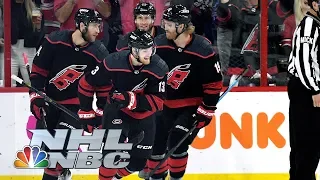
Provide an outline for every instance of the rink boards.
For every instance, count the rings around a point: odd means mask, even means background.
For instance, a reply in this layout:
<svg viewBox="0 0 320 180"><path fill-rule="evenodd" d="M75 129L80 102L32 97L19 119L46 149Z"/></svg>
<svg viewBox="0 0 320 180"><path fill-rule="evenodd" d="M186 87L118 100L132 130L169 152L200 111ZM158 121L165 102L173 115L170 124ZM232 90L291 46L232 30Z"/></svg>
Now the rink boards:
<svg viewBox="0 0 320 180"><path fill-rule="evenodd" d="M219 103L217 112L210 125L200 132L189 151L189 161L187 169L187 174L184 180L195 180L199 179L218 180L283 180L288 179L289 159L288 112L288 98L286 92L231 92ZM17 151L21 149L30 142L26 135L26 122L30 115L29 108L29 98L27 93L22 92L20 93L0 93L0 121L2 126L0 142L1 142L0 159L0 180L7 180L11 179L22 180L38 179L43 171L31 169L23 170L13 168L13 162ZM73 170L74 180L84 179L93 180L97 179L97 170ZM138 178L134 175L125 179L136 179Z"/></svg>

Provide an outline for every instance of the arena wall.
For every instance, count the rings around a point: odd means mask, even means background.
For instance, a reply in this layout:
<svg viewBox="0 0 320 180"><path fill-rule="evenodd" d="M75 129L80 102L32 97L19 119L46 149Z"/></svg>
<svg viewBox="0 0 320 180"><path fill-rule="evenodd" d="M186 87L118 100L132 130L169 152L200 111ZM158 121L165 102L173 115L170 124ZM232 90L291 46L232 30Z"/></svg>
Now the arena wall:
<svg viewBox="0 0 320 180"><path fill-rule="evenodd" d="M289 159L288 111L288 98L284 88L279 89L265 92L260 87L253 92L244 92L240 89L235 89L236 92L230 92L220 103L212 123L199 133L197 138L193 143L190 149L189 163L187 169L187 174L184 180L204 180L270 180L283 180L288 179ZM28 118L32 115L29 111L29 98L27 92L18 88L14 89L3 88L0 94L0 120L2 124L2 128L0 141L2 146L0 153L0 180L23 180L40 179L41 170L27 169L28 170L14 169L13 162L16 157L16 152L30 143L26 133L26 125ZM97 179L98 170L73 170L74 180L86 179L91 180ZM138 178L134 175L124 179L136 179Z"/></svg>

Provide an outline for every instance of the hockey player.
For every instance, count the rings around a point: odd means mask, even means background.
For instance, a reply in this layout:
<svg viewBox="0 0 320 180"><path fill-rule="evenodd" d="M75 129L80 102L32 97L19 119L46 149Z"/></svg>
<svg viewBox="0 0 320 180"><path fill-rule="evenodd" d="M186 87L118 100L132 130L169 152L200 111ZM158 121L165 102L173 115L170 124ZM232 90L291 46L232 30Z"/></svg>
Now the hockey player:
<svg viewBox="0 0 320 180"><path fill-rule="evenodd" d="M116 52L109 55L95 70L81 78L79 85L79 96L81 107L78 115L83 118L90 117L85 120L89 122L94 119L95 113L90 105L93 99L93 94L96 88L104 89L99 93L102 93L106 96L107 105L104 112L103 128L110 129L122 129L124 139L129 134L129 139L135 137L130 131L139 133L144 130L144 139L129 152L131 156L129 165L125 168L121 169L112 169L102 166L99 170L99 180L104 180L119 179L122 177L127 176L136 171L142 170L151 154L155 133L155 113L163 109L163 101L165 90L165 79L168 68L166 64L158 55L154 55L155 51L154 42L152 36L145 31L135 30L129 34L129 50L124 50L120 52ZM110 109L113 105L117 105L116 108ZM113 111L111 114L105 111ZM119 140L123 141L126 139Z"/></svg>
<svg viewBox="0 0 320 180"><path fill-rule="evenodd" d="M79 109L79 101L77 96L78 82L83 74L95 68L97 64L101 62L104 57L108 54L105 47L99 41L95 41L96 37L100 31L100 25L102 20L98 12L90 9L79 9L75 15L76 31L57 31L50 34L44 41L37 53L33 62L31 77L31 82L32 86L41 91L54 100L63 105L76 114ZM30 92L30 105L31 111L38 121L37 128L47 128L50 132L54 129L69 129L82 128L80 123L65 113L52 106L46 105L43 98L34 92ZM70 171L63 169L58 164L56 169L44 169L43 180L56 180L70 176ZM91 126L86 127L87 131L102 124L97 117L96 121L92 121ZM44 124L41 115L42 109L46 113L46 126L41 126Z"/></svg>
<svg viewBox="0 0 320 180"><path fill-rule="evenodd" d="M155 18L156 14L156 10L152 3L144 2L138 3L134 10L134 16L136 28L137 29L149 32L153 37L154 37L160 34L164 34L166 32L159 26L154 26ZM128 49L128 37L130 33L129 33L122 37L118 40L116 50L119 51L126 49Z"/></svg>
<svg viewBox="0 0 320 180"><path fill-rule="evenodd" d="M168 145L168 149L172 149L182 138L191 127L195 125L197 128L192 134L172 155L154 174L150 179L164 180L167 174L167 170L169 169L171 180L181 179L184 175L187 164L188 154L187 150L200 129L208 125L213 117L222 87L222 78L218 58L208 40L201 36L194 34L194 27L190 22L190 13L188 9L181 5L173 5L163 12L163 23L166 33L155 38L155 42L157 46L157 54L168 64L169 70L166 86L166 99L164 102L164 106L161 119L157 120L157 126L155 142L152 155L148 162L148 167L152 170L164 156Z"/></svg>

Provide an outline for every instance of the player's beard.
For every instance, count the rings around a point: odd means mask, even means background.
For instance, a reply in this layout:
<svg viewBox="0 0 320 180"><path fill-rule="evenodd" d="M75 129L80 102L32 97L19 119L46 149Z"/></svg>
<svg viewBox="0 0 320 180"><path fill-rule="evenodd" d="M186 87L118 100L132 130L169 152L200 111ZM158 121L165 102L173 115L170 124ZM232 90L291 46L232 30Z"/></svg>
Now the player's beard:
<svg viewBox="0 0 320 180"><path fill-rule="evenodd" d="M136 24L137 29L148 32L149 33L151 33L153 25L154 24L149 24L148 27L145 27L141 28Z"/></svg>
<svg viewBox="0 0 320 180"><path fill-rule="evenodd" d="M177 34L176 32L172 32L166 31L166 35L167 39L172 40L174 40L176 38Z"/></svg>
<svg viewBox="0 0 320 180"><path fill-rule="evenodd" d="M96 36L89 36L88 34L88 38L89 42L94 42L96 40Z"/></svg>
<svg viewBox="0 0 320 180"><path fill-rule="evenodd" d="M88 32L84 34L85 38L84 40L90 43L95 41L96 37L92 35L88 35L90 34Z"/></svg>
<svg viewBox="0 0 320 180"><path fill-rule="evenodd" d="M146 65L150 64L150 58L152 57L144 58L140 58L139 56L139 61L144 65Z"/></svg>

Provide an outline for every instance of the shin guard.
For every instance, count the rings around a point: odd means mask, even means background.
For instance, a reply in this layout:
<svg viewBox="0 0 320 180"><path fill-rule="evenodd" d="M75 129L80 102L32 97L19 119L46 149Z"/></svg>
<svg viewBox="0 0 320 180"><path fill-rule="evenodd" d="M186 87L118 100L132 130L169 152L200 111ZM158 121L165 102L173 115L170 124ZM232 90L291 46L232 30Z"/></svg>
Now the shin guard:
<svg viewBox="0 0 320 180"><path fill-rule="evenodd" d="M139 175L138 173L139 178L144 179L146 179L148 174L150 171L148 166L149 160L147 160L147 162L143 170L139 171Z"/></svg>
<svg viewBox="0 0 320 180"><path fill-rule="evenodd" d="M170 177L175 178L173 179L178 179L183 177L184 176L187 165L188 158L188 154L186 151L185 153L177 154L172 154L168 160L169 169L170 173Z"/></svg>
<svg viewBox="0 0 320 180"><path fill-rule="evenodd" d="M153 179L163 179L167 176L168 170L168 161L165 161L159 168L151 177ZM148 166L150 171L154 169L164 157L166 155L162 154L164 155L152 155L148 161Z"/></svg>
<svg viewBox="0 0 320 180"><path fill-rule="evenodd" d="M124 177L128 176L133 173L135 173L129 170L125 167L125 168L118 169L117 174L118 179L120 176L121 178Z"/></svg>
<svg viewBox="0 0 320 180"><path fill-rule="evenodd" d="M112 180L112 178L117 174L117 170L119 169L114 169L106 168L101 166L99 169L99 180Z"/></svg>
<svg viewBox="0 0 320 180"><path fill-rule="evenodd" d="M44 173L51 176L57 177L61 175L64 169L58 164L57 164L56 168L46 168L44 169Z"/></svg>

